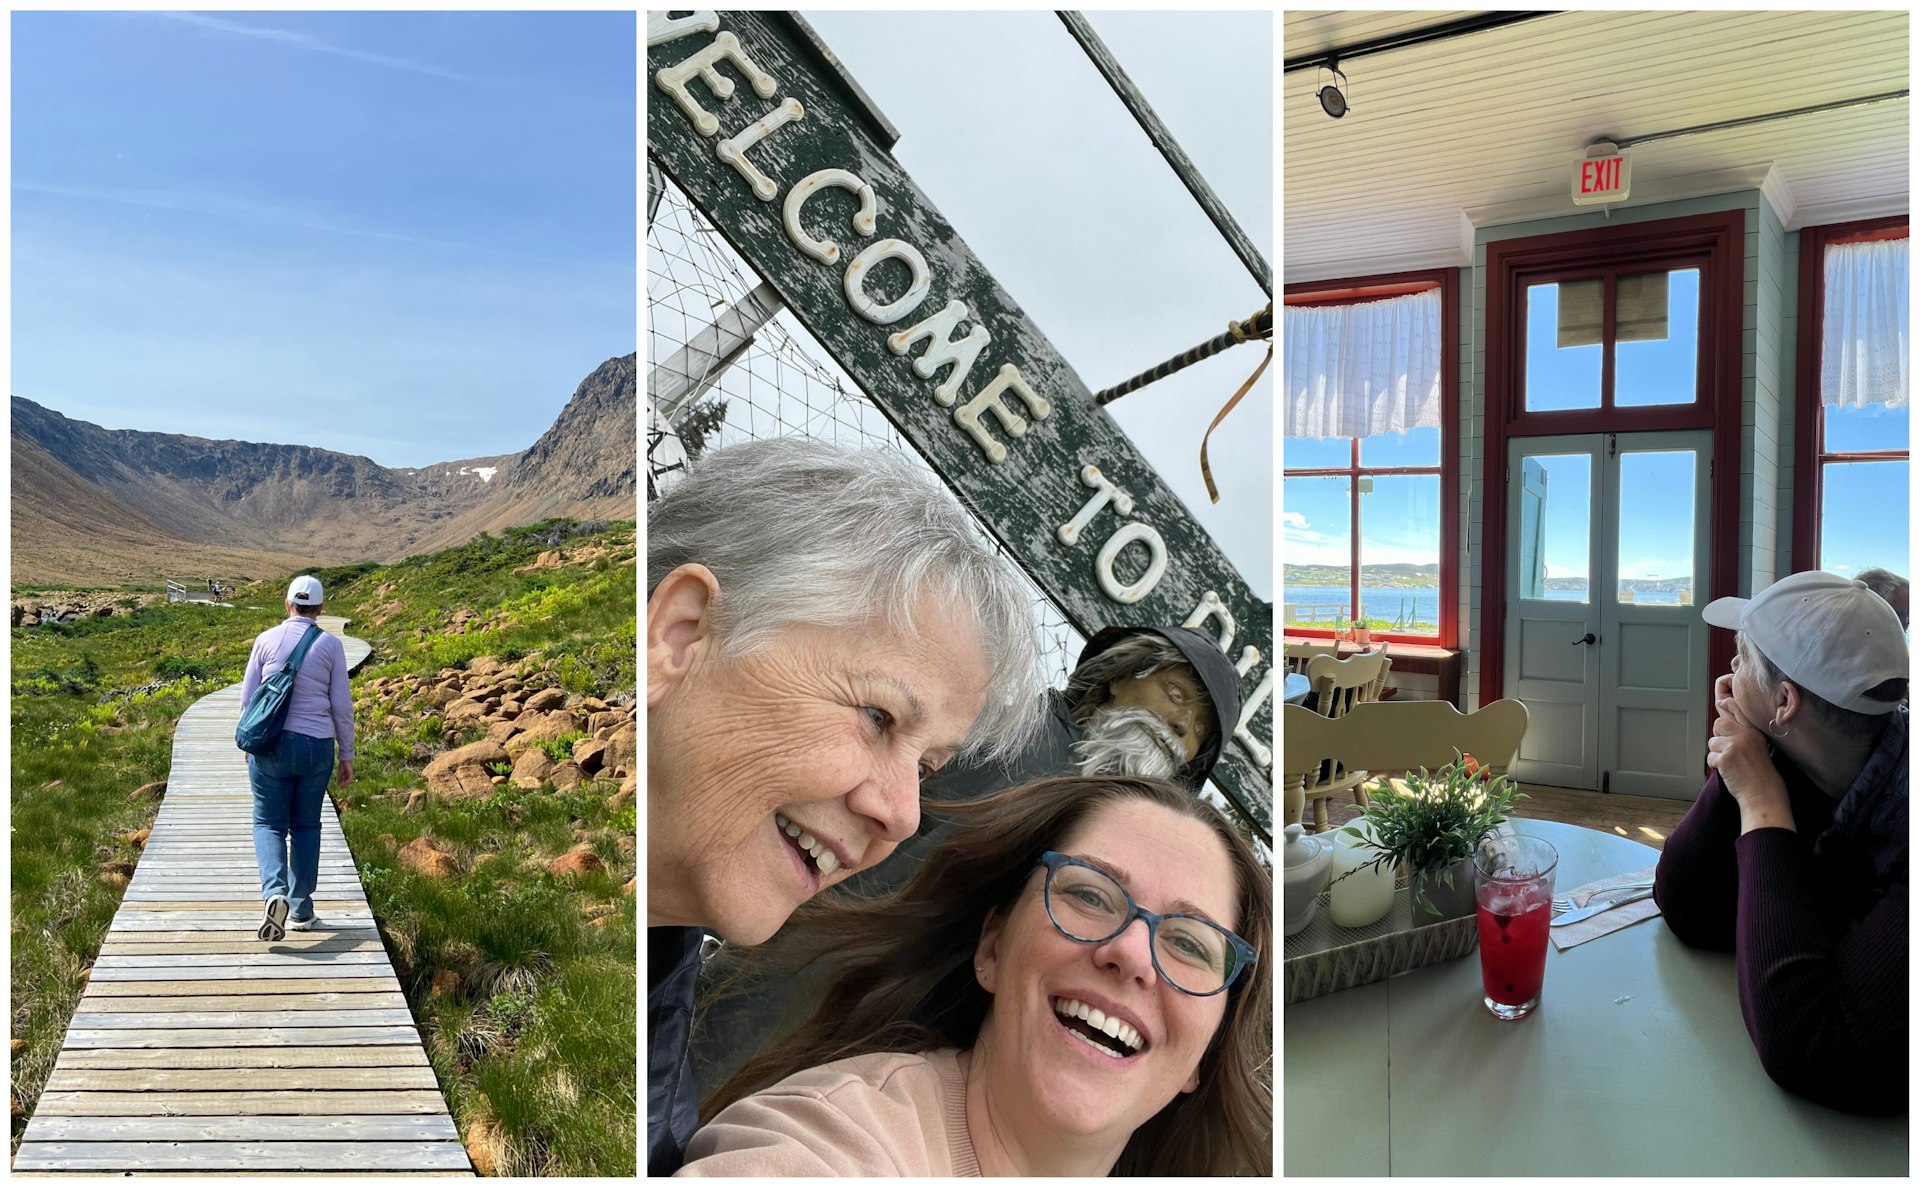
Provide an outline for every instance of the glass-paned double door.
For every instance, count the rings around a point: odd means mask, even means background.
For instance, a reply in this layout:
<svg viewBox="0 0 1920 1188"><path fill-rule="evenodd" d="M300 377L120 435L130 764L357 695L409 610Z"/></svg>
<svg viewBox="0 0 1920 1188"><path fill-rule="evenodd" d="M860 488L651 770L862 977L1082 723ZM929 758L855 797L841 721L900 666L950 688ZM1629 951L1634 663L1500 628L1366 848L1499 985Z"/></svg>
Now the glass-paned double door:
<svg viewBox="0 0 1920 1188"><path fill-rule="evenodd" d="M1700 430L1517 438L1509 440L1507 499L1509 558L1504 584L1506 603L1504 694L1527 703L1531 720L1513 773L1524 782L1691 800L1702 785L1711 678L1707 671L1707 626L1699 617L1708 579L1711 433Z"/></svg>

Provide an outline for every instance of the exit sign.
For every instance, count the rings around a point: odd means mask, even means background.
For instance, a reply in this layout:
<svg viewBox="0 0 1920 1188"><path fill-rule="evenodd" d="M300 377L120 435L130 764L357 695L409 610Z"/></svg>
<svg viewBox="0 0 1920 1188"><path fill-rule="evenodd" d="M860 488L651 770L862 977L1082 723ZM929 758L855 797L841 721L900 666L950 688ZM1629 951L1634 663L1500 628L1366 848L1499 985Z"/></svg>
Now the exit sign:
<svg viewBox="0 0 1920 1188"><path fill-rule="evenodd" d="M1623 154L1610 153L1605 155L1587 157L1575 163L1572 180L1572 201L1577 205L1618 202L1627 199L1630 182L1630 163Z"/></svg>

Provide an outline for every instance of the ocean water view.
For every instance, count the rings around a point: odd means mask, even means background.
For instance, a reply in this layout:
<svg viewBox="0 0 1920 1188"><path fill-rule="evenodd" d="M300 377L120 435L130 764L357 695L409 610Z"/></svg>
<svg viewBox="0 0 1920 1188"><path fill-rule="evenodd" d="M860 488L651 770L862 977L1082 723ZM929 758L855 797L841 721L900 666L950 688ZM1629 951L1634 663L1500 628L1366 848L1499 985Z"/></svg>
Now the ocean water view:
<svg viewBox="0 0 1920 1188"><path fill-rule="evenodd" d="M1361 587L1362 619L1412 624L1437 624L1439 617L1439 587ZM1348 611L1348 589L1343 586L1289 584L1284 588L1283 599L1288 624L1329 624L1335 618L1345 619ZM1673 592L1639 591L1634 600L1641 604L1678 605L1681 597ZM1548 590L1547 599L1558 601L1582 601L1584 592L1576 590Z"/></svg>
<svg viewBox="0 0 1920 1188"><path fill-rule="evenodd" d="M1361 591L1363 619L1382 619L1393 622L1437 624L1439 619L1439 587L1363 587ZM1349 590L1346 586L1290 585L1284 588L1283 601L1288 610L1287 623L1328 623L1335 618L1346 619L1349 607Z"/></svg>

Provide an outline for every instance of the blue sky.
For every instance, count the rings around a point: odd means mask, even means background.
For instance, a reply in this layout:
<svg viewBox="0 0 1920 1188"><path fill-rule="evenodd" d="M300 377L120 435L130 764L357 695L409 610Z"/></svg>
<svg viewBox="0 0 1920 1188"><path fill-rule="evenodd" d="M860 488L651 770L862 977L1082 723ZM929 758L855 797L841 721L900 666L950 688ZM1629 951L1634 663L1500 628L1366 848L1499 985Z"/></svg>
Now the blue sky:
<svg viewBox="0 0 1920 1188"><path fill-rule="evenodd" d="M399 467L525 449L549 426L579 381L607 358L634 351L637 327L635 34L633 13L15 13L12 18L12 393L103 426L324 446Z"/></svg>

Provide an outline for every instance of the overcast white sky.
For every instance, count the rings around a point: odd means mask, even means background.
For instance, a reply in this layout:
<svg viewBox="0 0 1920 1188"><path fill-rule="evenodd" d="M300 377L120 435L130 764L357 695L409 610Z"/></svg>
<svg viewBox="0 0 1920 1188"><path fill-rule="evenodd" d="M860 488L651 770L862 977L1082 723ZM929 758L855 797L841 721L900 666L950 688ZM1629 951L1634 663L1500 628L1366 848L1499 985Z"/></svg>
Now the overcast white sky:
<svg viewBox="0 0 1920 1188"><path fill-rule="evenodd" d="M1265 295L1053 13L802 12L902 135L893 152L987 267L1094 391L1120 382L1213 336L1266 304ZM1273 262L1273 19L1270 13L1089 13L1095 29L1268 261ZM1208 455L1222 502L1209 505L1197 462L1201 438L1210 420L1259 363L1266 346L1241 345L1110 405L1118 422L1262 598L1273 594L1273 367L1214 434Z"/></svg>

